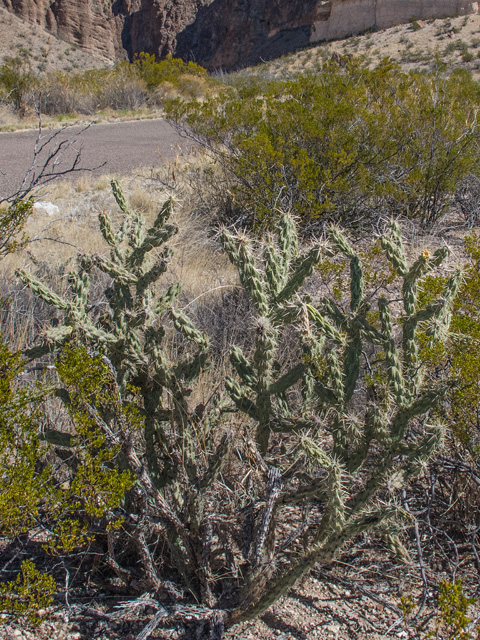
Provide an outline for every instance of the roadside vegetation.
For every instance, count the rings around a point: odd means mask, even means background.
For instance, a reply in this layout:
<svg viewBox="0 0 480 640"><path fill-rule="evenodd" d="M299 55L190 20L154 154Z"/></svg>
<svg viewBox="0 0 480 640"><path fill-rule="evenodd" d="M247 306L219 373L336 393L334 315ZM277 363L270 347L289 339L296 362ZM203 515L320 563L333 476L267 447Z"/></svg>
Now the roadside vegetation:
<svg viewBox="0 0 480 640"><path fill-rule="evenodd" d="M44 113L87 112L100 100L160 101L174 125L202 144L202 153L163 168L147 182L153 193L125 190L112 179L110 200L105 185L87 191L88 215L48 226L43 242L59 243L56 255L27 244L32 202L16 202L0 211L0 249L4 267L0 376L0 605L7 625L22 617L37 626L53 603L70 610L88 584L89 594L117 594L123 616L148 602L150 621L137 638L146 638L158 628L179 639L234 637L241 625L262 615L313 569L318 575L354 546L360 563L368 552L388 563L397 585L389 605L395 630L410 638L477 638L479 425L480 395L479 102L479 84L464 70L449 74L439 62L432 73L406 73L388 59L371 69L359 60L327 60L317 73L278 78L256 72L212 81L201 68L172 59L160 62L144 54L135 63L71 76L50 75L38 94ZM33 83L21 61L10 60L0 70L0 79L10 100L26 105L23 89ZM404 572L412 577L408 595L398 589ZM122 613L104 610L104 621L116 621Z"/></svg>
<svg viewBox="0 0 480 640"><path fill-rule="evenodd" d="M68 71L57 71L39 75L35 74L29 58L25 56L6 57L0 67L0 100L20 119L42 116L59 123L67 123L82 116L95 117L107 113L121 115L139 116L158 113L166 99L179 96L186 98L199 98L205 96L215 84L203 68L191 62L187 63L171 57L157 62L152 54L140 54L133 63L122 62L112 68L90 69L82 72Z"/></svg>
<svg viewBox="0 0 480 640"><path fill-rule="evenodd" d="M424 227L432 226L446 211L455 195L467 182L478 178L479 156L477 111L480 99L479 85L466 71L460 71L447 76L441 66L434 74L403 73L400 67L387 59L371 71L355 59L340 65L334 60L325 63L320 72L286 80L256 81L254 77L223 90L207 101L187 101L178 99L166 105L166 115L186 134L204 144L222 168L225 180L231 182L232 205L255 226L264 228L275 223L279 211L289 210L305 224L318 220L357 226L371 223L380 216L400 214L416 220ZM470 202L470 193L464 193L465 200Z"/></svg>

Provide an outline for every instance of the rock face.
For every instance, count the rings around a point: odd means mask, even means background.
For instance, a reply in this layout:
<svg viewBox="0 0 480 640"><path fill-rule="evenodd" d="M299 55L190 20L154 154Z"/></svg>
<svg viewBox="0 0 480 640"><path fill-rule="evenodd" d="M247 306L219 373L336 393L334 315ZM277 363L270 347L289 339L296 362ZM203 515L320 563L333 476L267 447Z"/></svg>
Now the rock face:
<svg viewBox="0 0 480 640"><path fill-rule="evenodd" d="M55 35L78 44L113 60L133 58L134 54L144 51L163 57L170 53L175 53L176 35L195 19L198 9L212 0L52 0L0 0L1 5L28 21L39 25Z"/></svg>
<svg viewBox="0 0 480 640"><path fill-rule="evenodd" d="M21 17L26 21L37 24L52 33L111 59L121 58L123 54L121 42L121 35L123 24L123 17L113 10L113 4L108 0L45 0L0 0L3 6Z"/></svg>
<svg viewBox="0 0 480 640"><path fill-rule="evenodd" d="M372 29L381 29L408 22L413 18L421 19L478 13L478 3L467 0L216 0L199 11L195 21L177 37L177 52L181 57L196 60L208 68L233 68L259 62L263 59L270 59L305 45L323 40L337 39Z"/></svg>
<svg viewBox="0 0 480 640"><path fill-rule="evenodd" d="M144 51L163 57L170 53L199 63L210 69L232 69L275 57L313 42L344 37L370 29L380 29L407 22L414 18L421 19L478 13L478 3L469 0L7 0L0 0L0 5L15 13L27 21L35 23L54 34L113 60L132 59L135 54Z"/></svg>
<svg viewBox="0 0 480 640"><path fill-rule="evenodd" d="M111 6L113 12L123 17L123 27L121 33L121 42L124 49L131 60L136 53L145 52L154 53L159 59L169 54L176 54L176 37L188 25L194 21L199 10L213 0L116 0Z"/></svg>
<svg viewBox="0 0 480 640"><path fill-rule="evenodd" d="M382 29L408 22L413 18L420 19L425 19L478 13L478 3L465 0L324 0L317 3L324 6L324 13L312 26L310 42L340 38L359 33L371 29Z"/></svg>
<svg viewBox="0 0 480 640"><path fill-rule="evenodd" d="M318 0L215 0L211 4L199 10L195 21L179 34L177 41L177 53L182 57L197 61L211 69L220 68L233 68L259 62L264 58L269 59L308 44L310 40L312 26L318 17Z"/></svg>

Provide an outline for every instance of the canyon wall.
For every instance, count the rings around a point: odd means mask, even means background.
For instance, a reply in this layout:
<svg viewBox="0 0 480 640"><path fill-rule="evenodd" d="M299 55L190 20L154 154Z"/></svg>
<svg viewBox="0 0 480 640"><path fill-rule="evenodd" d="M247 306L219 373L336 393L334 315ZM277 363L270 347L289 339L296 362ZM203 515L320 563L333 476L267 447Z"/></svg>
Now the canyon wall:
<svg viewBox="0 0 480 640"><path fill-rule="evenodd" d="M478 13L478 2L466 0L261 0L216 0L199 11L194 22L177 37L177 53L185 58L196 60L208 68L233 68L257 63L264 59L270 59L315 42L345 37L372 29L381 29L410 21L413 17L421 19Z"/></svg>
<svg viewBox="0 0 480 640"><path fill-rule="evenodd" d="M407 22L413 18L424 19L478 13L478 2L466 0L10 0L0 0L0 5L15 13L27 21L35 23L61 38L78 44L113 60L132 59L135 54L144 51L155 54L159 58L171 54L195 61L211 69L232 69L270 59L314 42L345 37L370 29L380 29Z"/></svg>
<svg viewBox="0 0 480 640"><path fill-rule="evenodd" d="M210 4L200 9L194 22L177 36L177 54L184 58L197 61L211 69L222 68L229 69L256 63L264 59L270 59L309 44L312 26L317 16L317 0L215 0Z"/></svg>
<svg viewBox="0 0 480 640"><path fill-rule="evenodd" d="M411 21L412 18L425 19L478 13L478 3L464 0L319 0L318 5L323 8L323 13L312 25L310 41L312 43L324 40L336 39L360 33L369 29L382 29Z"/></svg>
<svg viewBox="0 0 480 640"><path fill-rule="evenodd" d="M154 53L159 57L175 53L176 37L187 25L193 22L199 9L212 0L52 0L0 0L0 5L20 16L26 21L36 23L51 33L113 60L133 58L134 54L143 51Z"/></svg>
<svg viewBox="0 0 480 640"><path fill-rule="evenodd" d="M121 58L123 54L123 48L121 42L121 33L123 26L123 16L112 10L113 6L109 0L38 0L1 0L0 4L26 21L34 23L44 28L51 33L111 59Z"/></svg>

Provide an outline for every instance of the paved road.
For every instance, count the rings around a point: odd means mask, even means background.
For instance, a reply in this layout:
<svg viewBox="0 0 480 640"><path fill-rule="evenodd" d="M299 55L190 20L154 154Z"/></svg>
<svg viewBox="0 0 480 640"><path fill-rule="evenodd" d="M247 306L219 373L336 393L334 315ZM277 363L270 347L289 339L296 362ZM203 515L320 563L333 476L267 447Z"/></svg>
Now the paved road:
<svg viewBox="0 0 480 640"><path fill-rule="evenodd" d="M161 120L146 120L142 121L108 124L94 124L82 132L80 127L71 127L57 132L52 140L52 131L43 131L41 142L37 143L38 131L31 131L11 133L0 133L0 199L15 193L33 162L36 142L38 147L45 146L38 154L35 171L42 167L48 157L59 146L60 150L53 160L54 165L51 170L58 173L69 168L77 152L81 152L78 167L95 168L91 173L95 176L112 173L129 173L136 168L157 166L166 160L174 158L181 149L187 149L193 145L180 137L169 124ZM69 179L76 178L88 172L82 171L74 174L68 174Z"/></svg>

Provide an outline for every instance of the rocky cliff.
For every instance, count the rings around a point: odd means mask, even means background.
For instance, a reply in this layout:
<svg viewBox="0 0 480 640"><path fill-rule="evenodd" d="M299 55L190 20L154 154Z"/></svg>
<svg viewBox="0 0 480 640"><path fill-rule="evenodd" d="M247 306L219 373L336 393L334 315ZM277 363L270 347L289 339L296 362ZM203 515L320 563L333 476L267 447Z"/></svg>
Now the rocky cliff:
<svg viewBox="0 0 480 640"><path fill-rule="evenodd" d="M308 44L310 40L312 26L318 18L318 0L215 0L211 4L200 9L194 22L179 34L177 40L177 53L182 57L198 61L210 68L233 68L258 62L264 59L269 59Z"/></svg>
<svg viewBox="0 0 480 640"><path fill-rule="evenodd" d="M345 37L371 29L381 29L408 22L413 18L421 19L478 13L478 3L467 0L215 0L211 4L200 9L194 22L177 37L177 53L182 57L195 60L209 68L233 68L259 62L263 59L270 59L305 45L320 41Z"/></svg>
<svg viewBox="0 0 480 640"><path fill-rule="evenodd" d="M194 21L198 10L212 0L0 0L0 4L21 17L25 20L39 25L55 35L103 55L113 60L131 58L137 53L143 51L155 53L159 58L175 52L177 34Z"/></svg>
<svg viewBox="0 0 480 640"><path fill-rule="evenodd" d="M121 42L121 36L124 20L122 15L113 10L114 4L109 0L39 0L1 0L1 4L25 20L37 24L50 32L66 40L71 41L111 59L123 56L123 48Z"/></svg>
<svg viewBox="0 0 480 640"><path fill-rule="evenodd" d="M416 18L444 17L450 15L464 15L478 12L478 3L469 0L9 0L0 0L0 4L28 21L36 23L54 34L114 60L130 58L142 50L163 57L169 53L198 62L210 69L221 68L230 69L272 58L313 42L344 37L370 29L389 27Z"/></svg>

